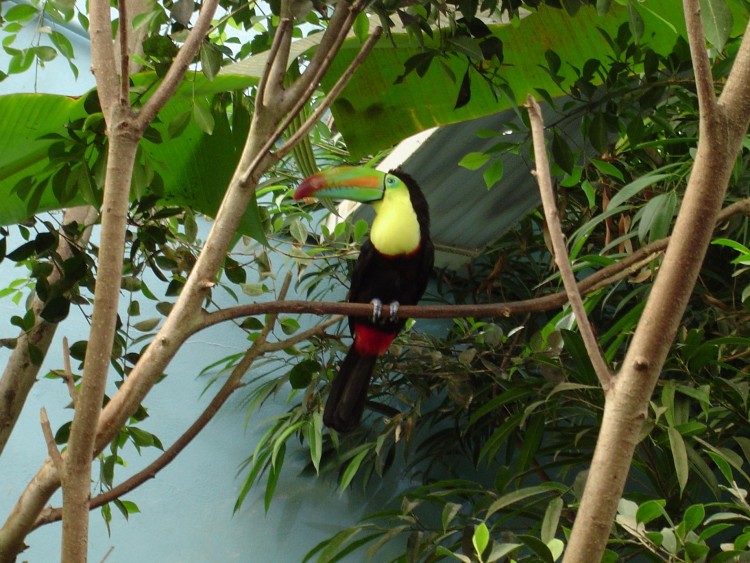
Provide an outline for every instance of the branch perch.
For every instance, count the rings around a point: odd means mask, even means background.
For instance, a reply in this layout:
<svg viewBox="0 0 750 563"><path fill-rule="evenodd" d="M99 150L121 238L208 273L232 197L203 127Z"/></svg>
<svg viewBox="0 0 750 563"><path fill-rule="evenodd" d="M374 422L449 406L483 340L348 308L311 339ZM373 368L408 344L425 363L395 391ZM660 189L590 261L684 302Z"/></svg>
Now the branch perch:
<svg viewBox="0 0 750 563"><path fill-rule="evenodd" d="M553 247L553 257L560 271L561 277L582 338L592 364L605 393L609 390L612 382L612 375L605 361L586 313L582 298L570 263L557 209L557 204L550 176L544 136L544 129L541 108L530 94L526 104L530 119L536 165L535 174L539 185L543 208Z"/></svg>

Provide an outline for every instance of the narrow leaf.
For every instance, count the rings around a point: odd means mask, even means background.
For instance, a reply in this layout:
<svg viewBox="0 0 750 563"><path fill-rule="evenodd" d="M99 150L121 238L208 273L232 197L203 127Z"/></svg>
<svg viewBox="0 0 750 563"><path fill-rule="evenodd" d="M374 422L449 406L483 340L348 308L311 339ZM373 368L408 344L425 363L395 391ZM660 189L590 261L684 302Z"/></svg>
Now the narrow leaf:
<svg viewBox="0 0 750 563"><path fill-rule="evenodd" d="M477 555L481 561L482 554L486 548L489 542L489 531L485 522L482 522L476 526L472 537L472 541Z"/></svg>
<svg viewBox="0 0 750 563"><path fill-rule="evenodd" d="M684 491L689 475L689 469L686 448L681 434L674 427L669 427L668 432L669 440L678 481L681 493Z"/></svg>

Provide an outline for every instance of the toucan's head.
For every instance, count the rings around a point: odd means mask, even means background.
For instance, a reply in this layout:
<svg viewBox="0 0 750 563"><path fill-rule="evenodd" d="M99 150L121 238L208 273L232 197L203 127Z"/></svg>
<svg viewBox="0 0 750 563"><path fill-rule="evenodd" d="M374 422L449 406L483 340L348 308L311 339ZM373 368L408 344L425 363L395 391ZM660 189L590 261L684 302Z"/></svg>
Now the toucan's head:
<svg viewBox="0 0 750 563"><path fill-rule="evenodd" d="M325 198L370 203L376 211L370 233L370 239L377 250L386 255L409 254L416 251L421 245L423 240L429 239L429 211L426 199L414 179L399 168L387 173L372 168L362 167L343 166L320 172L305 179L295 191L294 198L298 200L305 198Z"/></svg>
<svg viewBox="0 0 750 563"><path fill-rule="evenodd" d="M294 196L296 200L307 198L317 198L339 200L348 200L367 203L380 202L392 193L401 192L408 194L408 187L397 175L366 167L342 166L323 171L306 178L295 191Z"/></svg>

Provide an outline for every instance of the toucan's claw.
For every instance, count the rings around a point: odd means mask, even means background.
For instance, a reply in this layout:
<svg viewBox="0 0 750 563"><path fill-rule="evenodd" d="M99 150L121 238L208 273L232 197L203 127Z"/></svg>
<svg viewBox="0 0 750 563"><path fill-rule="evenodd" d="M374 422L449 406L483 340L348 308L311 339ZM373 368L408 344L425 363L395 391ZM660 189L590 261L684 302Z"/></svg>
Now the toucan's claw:
<svg viewBox="0 0 750 563"><path fill-rule="evenodd" d="M370 301L373 306L372 323L376 324L380 321L382 312L382 302L379 298L374 298Z"/></svg>
<svg viewBox="0 0 750 563"><path fill-rule="evenodd" d="M398 318L398 313L400 305L398 301L394 301L392 302L391 302L389 307L390 317L390 321L392 322L396 322Z"/></svg>

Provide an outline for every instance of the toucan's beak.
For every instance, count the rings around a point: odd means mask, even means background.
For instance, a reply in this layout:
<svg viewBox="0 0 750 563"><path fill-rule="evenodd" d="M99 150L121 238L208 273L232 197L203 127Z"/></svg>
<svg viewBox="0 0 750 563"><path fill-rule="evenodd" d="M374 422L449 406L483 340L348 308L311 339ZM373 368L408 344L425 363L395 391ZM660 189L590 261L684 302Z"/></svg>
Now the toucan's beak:
<svg viewBox="0 0 750 563"><path fill-rule="evenodd" d="M299 186L294 193L294 199L313 198L344 199L359 202L371 202L381 200L385 189L385 173L372 168L347 166L342 166L323 171L306 178Z"/></svg>

